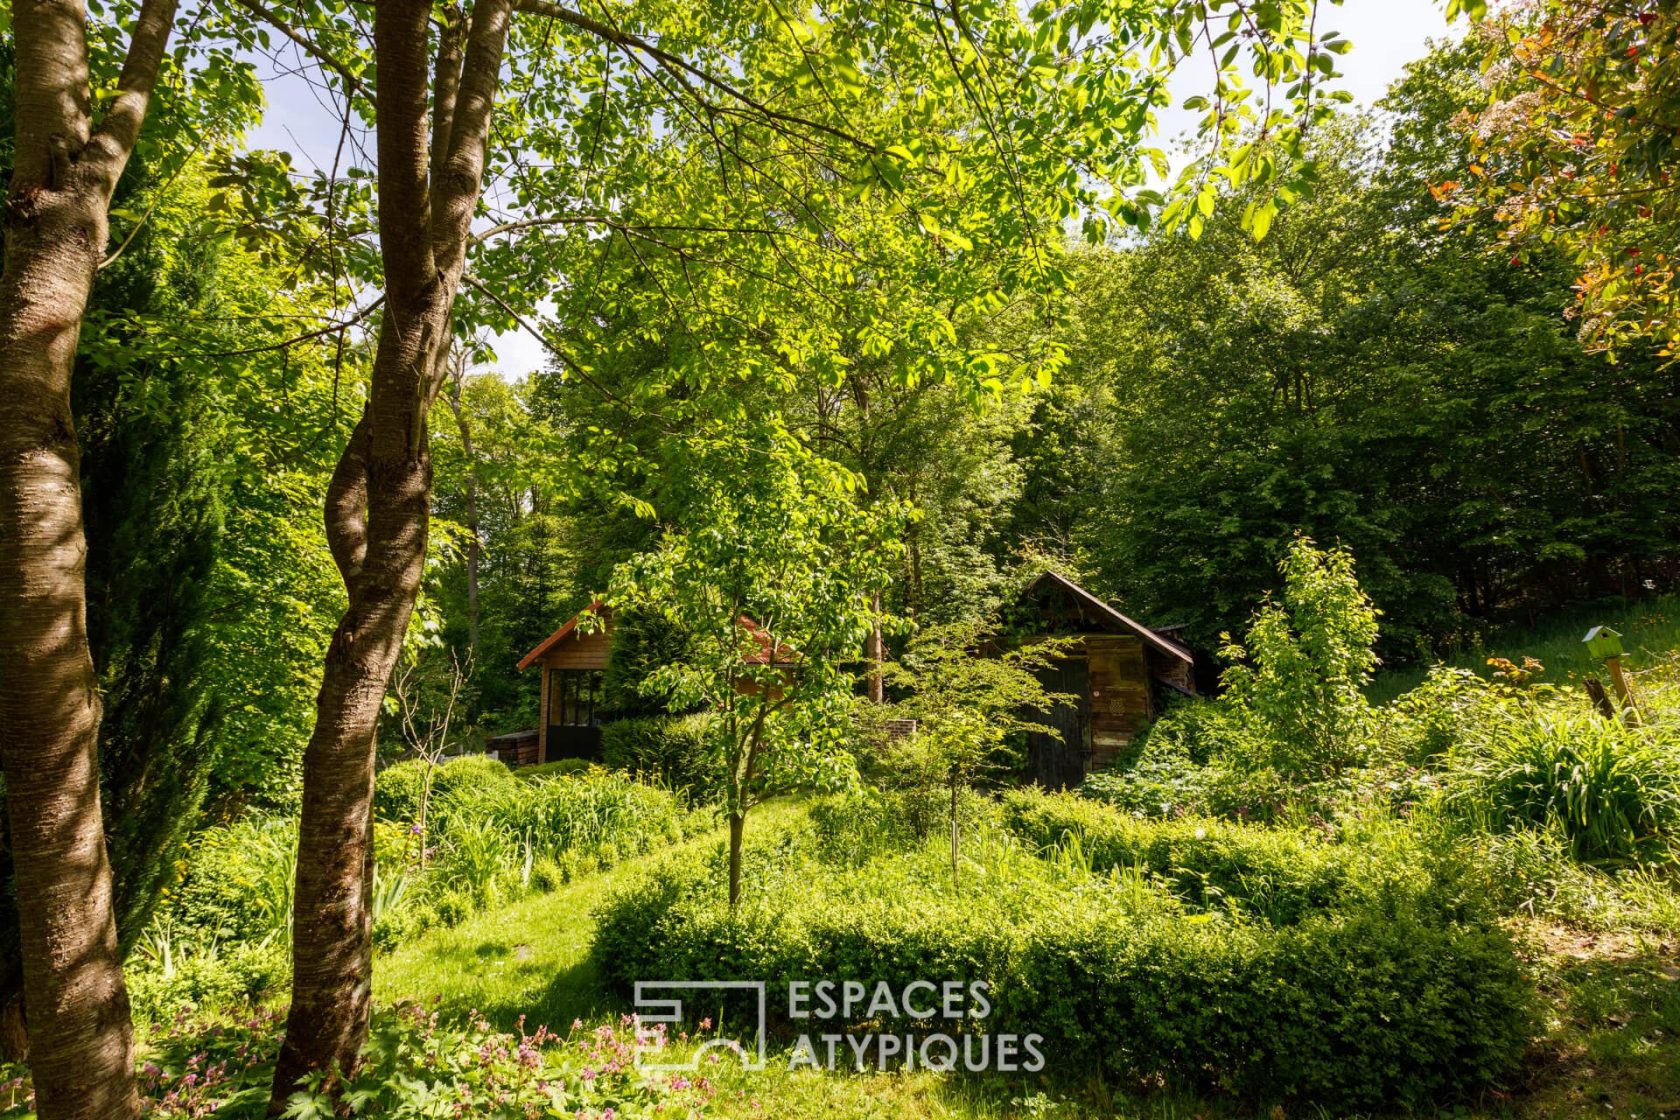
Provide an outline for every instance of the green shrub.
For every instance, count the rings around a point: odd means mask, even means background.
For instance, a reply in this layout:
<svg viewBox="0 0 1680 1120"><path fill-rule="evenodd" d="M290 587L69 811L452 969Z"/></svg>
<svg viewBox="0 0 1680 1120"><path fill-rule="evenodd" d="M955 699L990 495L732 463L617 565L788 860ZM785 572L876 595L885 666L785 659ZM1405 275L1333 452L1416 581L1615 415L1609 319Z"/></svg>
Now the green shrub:
<svg viewBox="0 0 1680 1120"><path fill-rule="evenodd" d="M1266 765L1292 778L1316 779L1334 775L1363 759L1368 743L1370 708L1362 692L1378 662L1373 647L1378 634L1377 611L1356 580L1352 555L1344 546L1320 551L1307 537L1297 536L1278 567L1285 583L1280 595L1264 600L1240 644L1228 638L1220 653L1229 664L1220 677L1225 693L1217 703L1230 709L1253 733L1242 741L1256 750L1252 757L1230 759L1246 767Z"/></svg>
<svg viewBox="0 0 1680 1120"><path fill-rule="evenodd" d="M1211 813L1213 786L1216 776L1213 770L1184 756L1153 757L1145 753L1130 769L1099 771L1088 776L1079 788L1080 795L1109 805L1136 816L1167 818L1186 815Z"/></svg>
<svg viewBox="0 0 1680 1120"><path fill-rule="evenodd" d="M205 942L256 941L268 935L289 939L296 868L297 824L291 819L255 818L205 830L189 841L182 883L165 897L160 913L164 920Z"/></svg>
<svg viewBox="0 0 1680 1120"><path fill-rule="evenodd" d="M473 754L447 759L435 769L428 815L433 822L445 820L456 803L489 792L506 789L518 780L504 762L479 754ZM374 807L377 817L402 824L414 822L418 817L426 764L423 760L415 759L391 764L376 775Z"/></svg>
<svg viewBox="0 0 1680 1120"><path fill-rule="evenodd" d="M1530 703L1503 707L1471 728L1463 745L1448 759L1445 804L1450 815L1471 826L1497 832L1530 828L1557 831L1577 860L1597 864L1643 863L1664 859L1674 852L1680 829L1680 742L1668 727L1643 728L1602 717L1582 703L1578 708Z"/></svg>
<svg viewBox="0 0 1680 1120"><path fill-rule="evenodd" d="M608 771L592 770L580 774L512 786L477 800L472 807L509 837L525 837L536 854L556 858L567 852L606 854L613 860L653 849L682 837L682 812L675 798L668 792Z"/></svg>
<svg viewBox="0 0 1680 1120"><path fill-rule="evenodd" d="M255 942L225 946L176 941L166 959L154 953L140 952L126 970L127 985L136 1020L143 1023L162 1024L174 1021L180 1014L221 1012L258 1003L283 990L289 979L289 952L277 938L268 937Z"/></svg>
<svg viewBox="0 0 1680 1120"><path fill-rule="evenodd" d="M1465 1094L1513 1071L1536 1027L1534 999L1506 935L1495 926L1464 926L1427 919L1412 911L1315 915L1291 927L1245 926L1177 920L1123 924L1094 914L1070 924L1036 928L1012 977L998 991L999 1016L1044 1033L1058 1059L1102 1063L1137 1078L1188 1087L1214 1087L1249 1097L1315 1100L1341 1108L1416 1106Z"/></svg>
<svg viewBox="0 0 1680 1120"><path fill-rule="evenodd" d="M714 792L720 768L714 741L708 733L716 718L709 712L685 715L659 715L617 720L604 726L602 742L603 758L609 767L643 776L682 791L697 799L706 799Z"/></svg>
<svg viewBox="0 0 1680 1120"><path fill-rule="evenodd" d="M1200 767L1219 757L1241 751L1237 740L1249 734L1243 721L1231 707L1212 699L1196 698L1182 698L1172 701L1163 714L1143 730L1135 747L1138 763L1151 762L1162 765L1174 762L1186 762Z"/></svg>
<svg viewBox="0 0 1680 1120"><path fill-rule="evenodd" d="M809 807L812 833L824 858L833 863L855 865L873 856L914 847L935 837L948 838L951 826L951 799L948 791L933 789L882 790L863 788L851 793L818 798ZM962 835L971 836L978 829L996 821L995 802L966 787L959 791L957 817Z"/></svg>
<svg viewBox="0 0 1680 1120"><path fill-rule="evenodd" d="M515 775L522 780L531 781L553 777L567 776L584 772L597 764L591 760L583 758L564 758L555 761L524 767L514 771Z"/></svg>
<svg viewBox="0 0 1680 1120"><path fill-rule="evenodd" d="M881 980L899 989L912 980L987 981L993 1006L988 1032L1041 1033L1053 1070L1083 1073L1105 1067L1131 1080L1187 1088L1218 1088L1251 1097L1313 1100L1343 1108L1425 1103L1494 1082L1514 1067L1535 1027L1532 995L1507 936L1491 923L1457 923L1403 898L1360 899L1285 926L1179 914L1158 891L1094 877L1077 888L1039 859L999 857L956 889L940 871L934 850L874 860L856 871L838 872L789 850L761 844L747 894L733 911L724 904L720 866L675 863L611 896L599 911L595 956L605 975L617 985L650 978L770 980L772 1007L784 1007L787 978Z"/></svg>
<svg viewBox="0 0 1680 1120"><path fill-rule="evenodd" d="M1136 868L1163 879L1177 895L1193 906L1258 915L1273 923L1289 923L1364 898L1394 895L1430 900L1458 917L1469 903L1446 867L1423 847L1401 834L1391 851L1365 845L1331 843L1308 831L1243 824L1209 818L1141 819L1073 794L1017 789L1002 798L1002 822L1009 831L1037 849L1054 849L1075 839L1092 869Z"/></svg>
<svg viewBox="0 0 1680 1120"><path fill-rule="evenodd" d="M1424 681L1392 702L1376 709L1377 725L1376 738L1381 752L1387 757L1418 767L1441 759L1458 746L1476 724L1493 717L1501 702L1508 702L1492 684L1468 670L1437 665L1431 668Z"/></svg>

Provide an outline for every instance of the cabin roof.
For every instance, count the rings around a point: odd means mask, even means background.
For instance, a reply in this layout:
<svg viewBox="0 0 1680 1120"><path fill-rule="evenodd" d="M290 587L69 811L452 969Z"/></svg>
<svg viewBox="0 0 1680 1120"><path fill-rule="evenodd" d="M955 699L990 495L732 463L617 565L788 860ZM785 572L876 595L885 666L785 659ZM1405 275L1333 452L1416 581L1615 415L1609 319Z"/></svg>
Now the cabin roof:
<svg viewBox="0 0 1680 1120"><path fill-rule="evenodd" d="M738 622L753 638L758 648L756 652L750 653L745 657L746 663L760 665L766 664L783 665L790 664L798 660L798 654L784 643L777 644L773 651L771 636L749 616L741 615ZM585 614L593 613L610 617L611 608L598 599L593 601L582 611L575 615L518 661L517 669L522 671L541 658L555 646L574 632Z"/></svg>
<svg viewBox="0 0 1680 1120"><path fill-rule="evenodd" d="M611 610L602 601L598 599L591 602L584 610L575 615L535 647L518 662L517 669L521 672L547 653L558 643L574 632L585 614L593 613L600 614Z"/></svg>
<svg viewBox="0 0 1680 1120"><path fill-rule="evenodd" d="M1044 585L1052 585L1066 592L1110 628L1134 634L1161 654L1178 659L1188 664L1193 664L1193 654L1183 646L1124 614L1060 574L1047 570L1031 582L1022 592L1022 597L1027 597Z"/></svg>

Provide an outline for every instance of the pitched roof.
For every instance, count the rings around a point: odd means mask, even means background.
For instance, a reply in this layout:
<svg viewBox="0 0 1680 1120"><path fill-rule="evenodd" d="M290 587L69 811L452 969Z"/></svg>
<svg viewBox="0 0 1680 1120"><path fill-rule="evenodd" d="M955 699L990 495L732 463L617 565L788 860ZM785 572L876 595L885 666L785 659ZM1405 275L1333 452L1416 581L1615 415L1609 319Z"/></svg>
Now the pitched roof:
<svg viewBox="0 0 1680 1120"><path fill-rule="evenodd" d="M1055 572L1047 570L1031 582L1022 592L1023 597L1029 595L1042 585L1049 583L1063 590L1109 626L1132 633L1162 654L1193 664L1193 655L1184 647L1122 613L1073 582Z"/></svg>
<svg viewBox="0 0 1680 1120"><path fill-rule="evenodd" d="M517 669L523 671L576 629L585 614L602 614L611 610L600 600L594 600L584 610L570 619L547 638L542 641L518 662Z"/></svg>
<svg viewBox="0 0 1680 1120"><path fill-rule="evenodd" d="M797 660L797 653L784 643L778 644L773 654L771 649L772 641L767 632L749 616L741 615L739 623L757 643L758 651L747 654L745 659L748 664L789 664ZM518 661L517 670L522 671L546 654L558 643L574 632L585 614L594 613L605 618L610 616L611 608L598 599L591 602L584 610L570 619Z"/></svg>

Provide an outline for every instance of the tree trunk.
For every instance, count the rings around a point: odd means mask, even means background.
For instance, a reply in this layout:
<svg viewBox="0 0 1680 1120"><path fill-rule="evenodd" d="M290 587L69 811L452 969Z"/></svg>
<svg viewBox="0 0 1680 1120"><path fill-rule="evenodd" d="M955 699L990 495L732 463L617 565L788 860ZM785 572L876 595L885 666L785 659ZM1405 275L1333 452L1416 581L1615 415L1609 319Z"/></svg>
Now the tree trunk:
<svg viewBox="0 0 1680 1120"><path fill-rule="evenodd" d="M509 0L475 0L468 31L455 10L448 12L435 61L431 56L431 0L383 0L374 7L379 228L385 297L368 401L329 485L326 515L329 545L348 592L348 605L327 652L315 724L306 752L294 916L292 1005L271 1091L270 1115L282 1113L300 1078L314 1070L353 1070L367 1033L371 982L372 810L376 724L422 578L432 488L427 416L445 377L455 296L463 274L471 220L481 189L490 125L511 11Z"/></svg>
<svg viewBox="0 0 1680 1120"><path fill-rule="evenodd" d="M329 513L329 535L344 572L350 602L327 651L314 731L307 746L294 913L292 1004L277 1068L271 1113L280 1111L301 1077L315 1069L352 1070L367 1030L371 981L372 806L377 722L421 582L429 523L431 469L425 425L409 394L381 392L385 385L404 382L403 371L432 368L437 340L449 330L441 291L435 305L386 316L375 360L374 393L336 471L330 492L342 500ZM359 499L365 503L365 521L354 515ZM410 329L395 326L399 314Z"/></svg>
<svg viewBox="0 0 1680 1120"><path fill-rule="evenodd" d="M69 391L81 320L107 234L104 200L93 190L52 183L7 198L4 273L0 285L0 503L0 722L31 1055L40 1116L44 1119L137 1117L132 1035L112 903L112 880L103 830L97 752L100 706L86 628L85 553L77 444L72 426Z"/></svg>
<svg viewBox="0 0 1680 1120"><path fill-rule="evenodd" d="M2 217L6 242L0 284L0 571L0 762L4 771L29 1048L40 1120L122 1120L139 1115L128 998L121 969L100 795L97 736L100 708L86 628L85 541L69 386L82 318L107 239L109 201L140 132L174 17L174 0L144 0L115 89L97 129L93 127L84 10L77 0L15 5L11 13L14 56L14 160Z"/></svg>
<svg viewBox="0 0 1680 1120"><path fill-rule="evenodd" d="M451 406L457 424L466 466L465 494L466 527L470 535L466 559L468 627L468 666L475 664L481 628L479 571L481 562L481 544L476 461L470 423L462 397L463 385L462 371L458 370Z"/></svg>
<svg viewBox="0 0 1680 1120"><path fill-rule="evenodd" d="M728 899L732 910L739 901L741 886L742 855L746 815L744 811L729 814L729 868Z"/></svg>

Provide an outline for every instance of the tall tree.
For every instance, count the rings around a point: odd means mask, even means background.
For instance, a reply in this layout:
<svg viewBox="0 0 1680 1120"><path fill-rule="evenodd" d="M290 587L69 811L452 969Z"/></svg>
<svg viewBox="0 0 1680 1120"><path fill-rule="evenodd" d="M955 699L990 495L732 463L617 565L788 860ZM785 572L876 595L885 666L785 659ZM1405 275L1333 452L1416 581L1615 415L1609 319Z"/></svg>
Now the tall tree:
<svg viewBox="0 0 1680 1120"><path fill-rule="evenodd" d="M468 20L456 13L444 26L434 58L429 1L385 0L375 10L378 221L384 300L367 401L336 469L327 494L328 541L348 594L348 604L327 653L315 727L305 751L293 946L293 989L286 1036L276 1067L272 1111L281 1112L301 1076L314 1069L352 1069L366 1034L371 986L372 788L375 736L384 693L412 613L425 560L431 477L427 416L448 372L455 297L464 277L470 227L482 186L491 118L512 12L509 0L478 0Z"/></svg>
<svg viewBox="0 0 1680 1120"><path fill-rule="evenodd" d="M0 421L0 625L0 659L7 667L0 689L0 720L7 728L3 757L30 1048L40 1116L117 1118L138 1115L128 1001L122 975L101 806L98 754L99 699L87 635L84 532L70 389L78 339L96 271L107 254L110 203L145 122L175 16L175 0L146 0L136 13L125 59L103 113L95 114L85 8L73 2L15 5L11 13L15 45L15 151L4 216L5 247L0 286L0 394L8 402Z"/></svg>
<svg viewBox="0 0 1680 1120"><path fill-rule="evenodd" d="M1463 176L1437 180L1437 196L1461 203L1467 215L1491 213L1504 225L1504 250L1523 256L1560 245L1575 259L1581 336L1593 348L1612 350L1652 339L1670 356L1680 344L1680 262L1673 249L1680 226L1680 143L1680 13L1673 4L1634 0L1538 0L1500 8L1478 28L1489 76L1487 101L1464 120L1474 154ZM1475 14L1486 10L1485 3L1465 4Z"/></svg>

